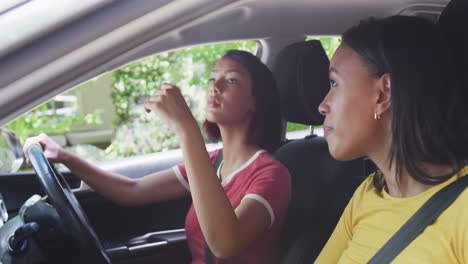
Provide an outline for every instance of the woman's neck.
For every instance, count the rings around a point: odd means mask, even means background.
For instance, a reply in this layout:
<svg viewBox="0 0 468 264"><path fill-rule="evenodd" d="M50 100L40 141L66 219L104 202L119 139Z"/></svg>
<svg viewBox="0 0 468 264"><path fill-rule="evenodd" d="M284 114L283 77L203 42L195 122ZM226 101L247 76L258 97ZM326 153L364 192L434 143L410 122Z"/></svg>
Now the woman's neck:
<svg viewBox="0 0 468 264"><path fill-rule="evenodd" d="M236 128L230 127L228 128L220 126L220 130L222 139L223 147L223 158L224 162L223 167L239 167L244 163L256 152L261 148L252 144L252 138L249 138L248 133L248 129L244 127L242 128L238 127Z"/></svg>
<svg viewBox="0 0 468 264"><path fill-rule="evenodd" d="M404 166L403 168L402 166L399 178L394 161L390 168L390 161L388 155L388 149L378 155L375 154L368 157L373 161L382 173L384 178L386 190L390 196L402 198L411 197L419 194L434 186L432 185L426 184L419 182L412 177ZM431 175L436 176L440 175L441 176L447 175L453 172L453 168L451 166L447 165L423 164L423 169Z"/></svg>

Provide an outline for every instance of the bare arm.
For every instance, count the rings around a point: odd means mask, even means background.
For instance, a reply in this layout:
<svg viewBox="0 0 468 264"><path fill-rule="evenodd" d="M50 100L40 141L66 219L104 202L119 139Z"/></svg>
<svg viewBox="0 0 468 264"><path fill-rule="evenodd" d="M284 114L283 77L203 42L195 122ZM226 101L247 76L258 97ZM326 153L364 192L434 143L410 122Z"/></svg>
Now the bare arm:
<svg viewBox="0 0 468 264"><path fill-rule="evenodd" d="M244 199L236 209L232 207L216 175L206 150L201 133L179 90L173 86L167 85L150 101L146 102L145 107L154 112L162 119L176 132L181 144L193 202L198 219L204 236L213 254L220 258L226 258L237 254L270 226L270 217L267 209L259 202L249 199Z"/></svg>
<svg viewBox="0 0 468 264"><path fill-rule="evenodd" d="M181 144L185 159L185 165L189 179L193 202L202 231L207 242L214 255L221 258L229 257L237 254L250 242L267 230L270 225L270 217L268 211L262 204L255 200L249 199L244 199L238 207L234 209L225 193L221 184L216 176L209 158L204 146L204 142L197 126L190 129L186 129L184 134L179 133L181 141Z"/></svg>
<svg viewBox="0 0 468 264"><path fill-rule="evenodd" d="M24 147L25 151L31 144L38 143L42 146L45 156L52 162L58 162L62 163L69 168L72 173L79 177L97 192L115 203L128 206L146 204L177 198L189 194L179 181L172 169L154 173L138 179L134 179L104 170L63 149L44 134L40 136L28 139Z"/></svg>

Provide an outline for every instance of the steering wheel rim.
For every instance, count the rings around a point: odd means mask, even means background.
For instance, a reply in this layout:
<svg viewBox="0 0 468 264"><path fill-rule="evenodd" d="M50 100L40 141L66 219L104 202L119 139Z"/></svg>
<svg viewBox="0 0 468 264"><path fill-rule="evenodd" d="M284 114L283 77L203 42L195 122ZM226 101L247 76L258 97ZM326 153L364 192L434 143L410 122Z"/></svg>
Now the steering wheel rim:
<svg viewBox="0 0 468 264"><path fill-rule="evenodd" d="M37 144L33 144L27 149L28 153L29 159L44 190L47 194L48 198L59 214L63 221L64 225L74 239L78 240L80 247L85 250L87 258L91 258L95 262L110 264L110 260L83 210L65 179L56 169L54 165L49 163L45 157L41 146Z"/></svg>

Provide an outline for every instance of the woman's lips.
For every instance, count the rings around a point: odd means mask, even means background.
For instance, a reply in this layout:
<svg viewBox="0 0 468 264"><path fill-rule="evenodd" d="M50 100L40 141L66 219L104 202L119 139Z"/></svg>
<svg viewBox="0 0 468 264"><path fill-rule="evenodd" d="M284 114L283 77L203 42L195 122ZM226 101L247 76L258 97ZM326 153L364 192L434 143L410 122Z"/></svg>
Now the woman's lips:
<svg viewBox="0 0 468 264"><path fill-rule="evenodd" d="M210 98L207 103L208 107L212 108L216 108L220 106L219 100L218 102L216 99L212 99Z"/></svg>
<svg viewBox="0 0 468 264"><path fill-rule="evenodd" d="M328 126L325 126L323 127L324 135L325 138L332 132L333 128Z"/></svg>

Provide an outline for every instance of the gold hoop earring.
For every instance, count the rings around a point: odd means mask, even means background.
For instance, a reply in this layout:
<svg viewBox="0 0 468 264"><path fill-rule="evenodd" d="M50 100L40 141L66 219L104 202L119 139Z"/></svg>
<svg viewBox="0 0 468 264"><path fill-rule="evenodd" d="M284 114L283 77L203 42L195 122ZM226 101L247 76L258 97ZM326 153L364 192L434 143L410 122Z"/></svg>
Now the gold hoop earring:
<svg viewBox="0 0 468 264"><path fill-rule="evenodd" d="M376 120L380 120L381 118L382 117L375 112L374 115L374 119Z"/></svg>

